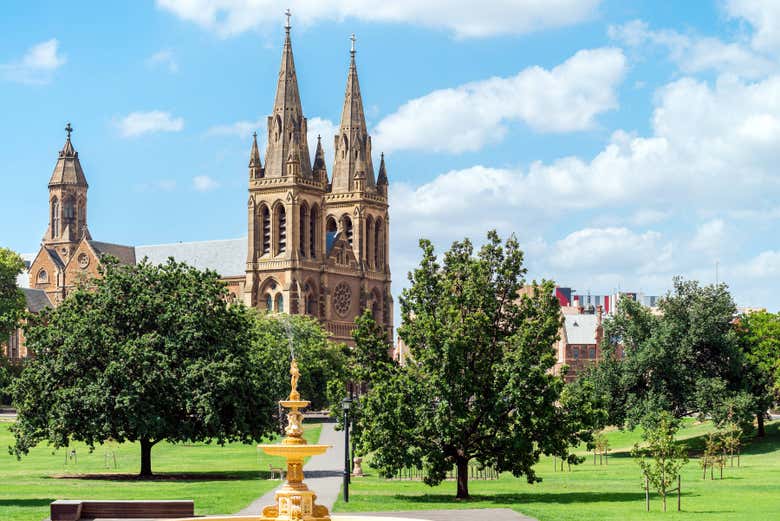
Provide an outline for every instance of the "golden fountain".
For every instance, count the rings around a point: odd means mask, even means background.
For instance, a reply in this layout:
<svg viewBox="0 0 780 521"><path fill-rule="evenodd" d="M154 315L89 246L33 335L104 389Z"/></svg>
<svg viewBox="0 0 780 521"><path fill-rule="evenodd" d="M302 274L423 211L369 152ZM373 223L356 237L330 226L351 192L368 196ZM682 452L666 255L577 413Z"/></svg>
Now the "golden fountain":
<svg viewBox="0 0 780 521"><path fill-rule="evenodd" d="M291 410L287 415L288 425L285 430L286 435L281 444L259 446L266 454L285 457L287 464L287 481L275 495L276 504L264 507L260 521L291 521L296 520L313 521L330 520L328 509L315 503L317 495L304 484L303 464L306 457L324 453L331 446L325 445L309 445L303 437L303 415L299 410L308 406L311 402L301 399L297 387L300 375L296 361L293 357L290 368L291 380L291 391L288 399L279 402L282 407Z"/></svg>

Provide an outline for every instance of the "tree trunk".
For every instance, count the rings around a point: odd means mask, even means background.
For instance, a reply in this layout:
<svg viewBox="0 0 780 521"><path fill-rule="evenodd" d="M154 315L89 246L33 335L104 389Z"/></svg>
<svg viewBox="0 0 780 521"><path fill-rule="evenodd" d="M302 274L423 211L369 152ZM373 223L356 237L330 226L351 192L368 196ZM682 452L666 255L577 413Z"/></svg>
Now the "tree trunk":
<svg viewBox="0 0 780 521"><path fill-rule="evenodd" d="M459 457L456 459L457 477L457 493L456 497L459 499L469 499L468 484L468 460L464 457Z"/></svg>
<svg viewBox="0 0 780 521"><path fill-rule="evenodd" d="M152 477L151 456L151 450L154 444L150 440L146 439L140 439L141 449L141 466L140 477Z"/></svg>
<svg viewBox="0 0 780 521"><path fill-rule="evenodd" d="M766 433L765 432L764 417L764 413L763 412L757 415L758 432L757 435L759 437L764 437Z"/></svg>

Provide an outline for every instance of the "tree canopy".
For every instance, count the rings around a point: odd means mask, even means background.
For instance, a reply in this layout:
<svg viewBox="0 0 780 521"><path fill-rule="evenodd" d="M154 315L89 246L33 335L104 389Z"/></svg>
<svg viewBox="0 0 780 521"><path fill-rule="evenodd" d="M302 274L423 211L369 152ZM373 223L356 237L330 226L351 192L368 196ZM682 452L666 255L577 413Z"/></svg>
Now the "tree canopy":
<svg viewBox="0 0 780 521"><path fill-rule="evenodd" d="M141 475L151 475L151 446L160 441L256 441L275 431L276 398L268 391L279 387L273 378L285 378L264 369L259 356L252 356L253 312L240 304L229 304L226 288L214 271L201 271L172 260L158 266L145 262L129 267L106 261L103 277L92 281L90 287L77 288L55 310L47 310L32 318L26 331L28 345L37 353L14 385L14 401L19 415L14 427L16 454L20 456L42 440L60 448L75 439L94 446L110 438L141 442Z"/></svg>
<svg viewBox="0 0 780 521"><path fill-rule="evenodd" d="M0 247L0 343L4 343L12 331L18 326L18 322L25 307L24 295L17 285L16 277L24 271L25 265L21 257L10 249Z"/></svg>
<svg viewBox="0 0 780 521"><path fill-rule="evenodd" d="M725 285L700 286L697 282L674 278L674 289L659 301L658 314L627 298L619 300L617 313L604 321L603 361L586 375L598 391L609 414L609 424L632 427L641 422L657 422L659 411L667 411L678 417L694 414L716 417L727 409L754 407L754 402L744 388L744 365L734 326L736 307ZM622 348L622 361L616 354Z"/></svg>
<svg viewBox="0 0 780 521"><path fill-rule="evenodd" d="M520 297L524 282L523 255L514 237L502 243L496 232L490 232L485 245L476 253L470 240L455 242L440 263L429 240L421 240L422 258L420 265L409 275L410 287L404 290L400 300L403 322L397 333L409 347L411 359L405 367L389 364L380 355L379 331L372 332L367 315L355 349L371 368L369 392L361 398L360 451L372 454L372 463L383 475L391 475L406 466L423 469L426 484L438 484L455 465L458 477L457 497L468 497L468 461L527 476L528 482L539 481L533 467L543 453L569 457L569 448L589 435L581 423L584 417L569 413L562 402L563 380L550 372L556 360L553 345L558 337L562 319L551 281L535 284Z"/></svg>

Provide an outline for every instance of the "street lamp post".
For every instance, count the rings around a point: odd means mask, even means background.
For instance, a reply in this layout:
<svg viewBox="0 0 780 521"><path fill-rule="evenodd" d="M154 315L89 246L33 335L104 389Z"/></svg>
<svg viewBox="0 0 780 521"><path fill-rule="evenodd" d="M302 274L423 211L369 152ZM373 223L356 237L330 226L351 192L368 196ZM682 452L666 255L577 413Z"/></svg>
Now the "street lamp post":
<svg viewBox="0 0 780 521"><path fill-rule="evenodd" d="M345 458L343 476L343 498L345 503L348 503L349 499L350 466L349 432L349 411L352 401L350 397L346 397L341 403L344 415L343 419L345 438L344 437L345 451Z"/></svg>

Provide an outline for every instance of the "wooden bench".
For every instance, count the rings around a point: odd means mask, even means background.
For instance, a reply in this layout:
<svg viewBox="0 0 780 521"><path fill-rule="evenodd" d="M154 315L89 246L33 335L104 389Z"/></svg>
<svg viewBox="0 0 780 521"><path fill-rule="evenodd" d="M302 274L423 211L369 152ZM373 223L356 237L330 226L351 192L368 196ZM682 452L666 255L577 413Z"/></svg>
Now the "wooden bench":
<svg viewBox="0 0 780 521"><path fill-rule="evenodd" d="M149 501L144 500L136 501L124 501L58 500L50 504L50 517L48 521L74 521L98 519L159 519L189 517L194 516L194 504L193 500Z"/></svg>

